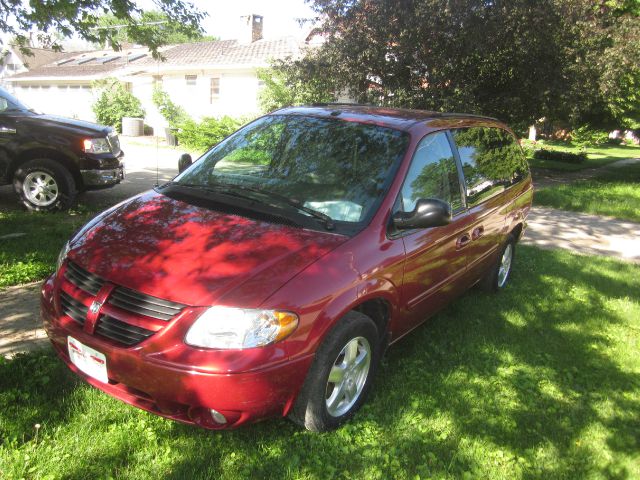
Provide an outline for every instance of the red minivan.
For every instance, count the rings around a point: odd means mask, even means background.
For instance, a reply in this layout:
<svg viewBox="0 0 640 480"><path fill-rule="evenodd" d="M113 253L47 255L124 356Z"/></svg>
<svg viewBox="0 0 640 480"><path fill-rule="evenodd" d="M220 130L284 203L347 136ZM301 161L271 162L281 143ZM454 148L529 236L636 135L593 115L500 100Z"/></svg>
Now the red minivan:
<svg viewBox="0 0 640 480"><path fill-rule="evenodd" d="M257 119L212 148L170 182L132 198L100 214L75 234L60 253L56 272L43 284L41 313L47 333L63 361L90 384L130 404L168 418L213 429L229 428L275 415L285 416L313 431L331 430L353 415L365 399L384 350L476 283L494 292L505 286L532 201L532 185L526 161L514 133L497 120L478 116L333 104L311 107L286 108Z"/></svg>

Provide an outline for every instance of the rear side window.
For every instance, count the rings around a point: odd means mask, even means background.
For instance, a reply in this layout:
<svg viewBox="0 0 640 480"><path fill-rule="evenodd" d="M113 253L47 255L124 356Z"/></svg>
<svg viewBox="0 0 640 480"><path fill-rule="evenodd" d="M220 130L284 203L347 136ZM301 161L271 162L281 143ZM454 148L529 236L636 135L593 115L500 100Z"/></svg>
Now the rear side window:
<svg viewBox="0 0 640 480"><path fill-rule="evenodd" d="M497 194L526 177L528 173L528 167L523 154L514 136L505 130L492 127L474 127L451 130L460 155L465 181L467 200L469 206L475 205Z"/></svg>
<svg viewBox="0 0 640 480"><path fill-rule="evenodd" d="M418 145L415 152L407 175L401 191L400 206L401 211L408 212L413 210L418 199L435 198L449 203L453 211L462 208L462 199L458 174L455 159L445 132L439 132L425 136Z"/></svg>

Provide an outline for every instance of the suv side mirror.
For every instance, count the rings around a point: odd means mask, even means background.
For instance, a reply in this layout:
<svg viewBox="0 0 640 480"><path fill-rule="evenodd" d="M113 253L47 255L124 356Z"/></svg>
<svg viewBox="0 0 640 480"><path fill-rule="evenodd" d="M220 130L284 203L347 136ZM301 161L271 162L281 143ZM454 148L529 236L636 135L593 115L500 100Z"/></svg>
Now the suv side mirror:
<svg viewBox="0 0 640 480"><path fill-rule="evenodd" d="M442 200L430 198L428 199L418 199L413 212L399 212L393 215L393 222L396 228L400 230L406 229L427 228L448 225L451 221L452 214L450 205Z"/></svg>
<svg viewBox="0 0 640 480"><path fill-rule="evenodd" d="M183 153L179 158L178 167L178 172L181 173L185 170L193 163L191 155L187 153Z"/></svg>

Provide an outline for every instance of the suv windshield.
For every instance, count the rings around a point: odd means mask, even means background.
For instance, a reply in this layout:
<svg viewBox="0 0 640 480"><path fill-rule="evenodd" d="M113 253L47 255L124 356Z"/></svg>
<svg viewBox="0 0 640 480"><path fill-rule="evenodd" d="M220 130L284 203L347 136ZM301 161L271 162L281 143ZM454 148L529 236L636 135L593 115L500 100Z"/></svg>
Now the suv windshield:
<svg viewBox="0 0 640 480"><path fill-rule="evenodd" d="M284 210L294 208L300 213L329 221L363 224L368 222L375 212L391 182L398 164L407 147L409 138L407 133L379 126L340 120L293 115L272 115L255 121L226 139L208 152L191 167L176 178L174 184L203 189L225 189L281 206Z"/></svg>
<svg viewBox="0 0 640 480"><path fill-rule="evenodd" d="M15 97L2 88L0 86L0 112L7 111L34 111L19 100Z"/></svg>

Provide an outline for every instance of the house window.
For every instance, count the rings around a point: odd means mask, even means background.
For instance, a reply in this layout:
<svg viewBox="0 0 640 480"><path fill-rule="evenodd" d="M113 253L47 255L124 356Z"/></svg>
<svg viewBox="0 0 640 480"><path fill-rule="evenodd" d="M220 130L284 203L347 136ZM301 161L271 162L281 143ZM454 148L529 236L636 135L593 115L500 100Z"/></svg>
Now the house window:
<svg viewBox="0 0 640 480"><path fill-rule="evenodd" d="M220 78L215 77L210 79L210 103L213 103L219 99L220 93Z"/></svg>
<svg viewBox="0 0 640 480"><path fill-rule="evenodd" d="M163 84L163 79L162 75L153 75L153 84L154 88L161 88Z"/></svg>
<svg viewBox="0 0 640 480"><path fill-rule="evenodd" d="M197 75L185 75L185 79L187 87L188 86L195 86L197 81Z"/></svg>

